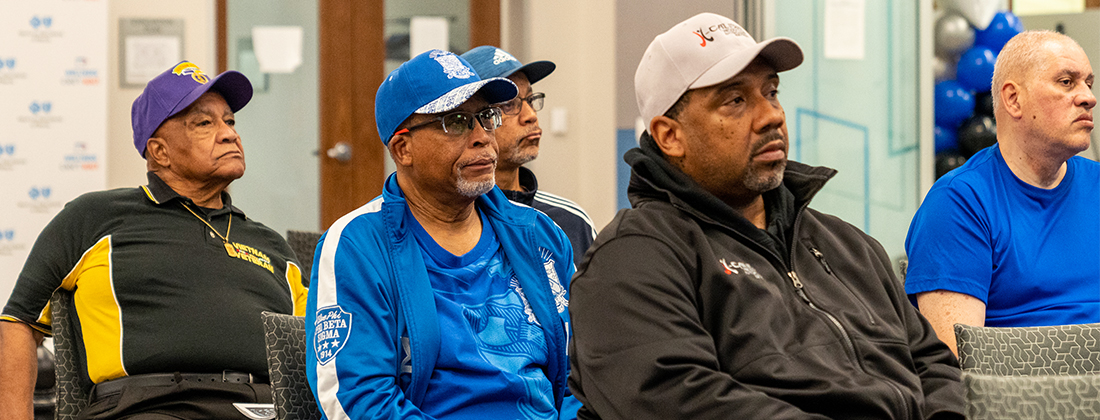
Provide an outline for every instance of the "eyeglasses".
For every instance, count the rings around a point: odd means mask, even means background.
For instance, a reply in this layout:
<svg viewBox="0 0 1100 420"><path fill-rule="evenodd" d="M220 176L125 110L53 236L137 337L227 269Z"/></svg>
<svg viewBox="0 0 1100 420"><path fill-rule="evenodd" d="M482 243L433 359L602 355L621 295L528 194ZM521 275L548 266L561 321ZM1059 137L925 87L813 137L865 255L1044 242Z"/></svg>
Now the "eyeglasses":
<svg viewBox="0 0 1100 420"><path fill-rule="evenodd" d="M502 125L502 117L503 113L501 109L497 107L490 107L475 113L467 112L456 112L436 117L416 125L405 128L394 133L396 135L410 132L417 129L426 127L441 123L443 131L447 134L455 137L462 136L474 128L475 119L485 131L490 132Z"/></svg>
<svg viewBox="0 0 1100 420"><path fill-rule="evenodd" d="M542 109L544 104L545 94L540 92L541 93L532 93L529 97L523 98L517 97L505 102L498 104L498 105L504 114L515 115L519 113L522 107L522 101L528 103L536 113Z"/></svg>

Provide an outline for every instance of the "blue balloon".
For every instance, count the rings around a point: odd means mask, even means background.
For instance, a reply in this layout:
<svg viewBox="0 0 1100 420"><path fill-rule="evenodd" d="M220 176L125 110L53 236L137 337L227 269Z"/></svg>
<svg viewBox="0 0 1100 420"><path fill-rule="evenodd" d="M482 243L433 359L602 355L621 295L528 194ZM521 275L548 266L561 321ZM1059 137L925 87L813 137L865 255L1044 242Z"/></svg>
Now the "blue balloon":
<svg viewBox="0 0 1100 420"><path fill-rule="evenodd" d="M935 121L937 125L954 131L961 123L972 115L974 108L974 99L969 90L953 80L946 80L935 85L934 107L935 111Z"/></svg>
<svg viewBox="0 0 1100 420"><path fill-rule="evenodd" d="M934 127L935 149L935 153L939 154L946 151L954 151L958 148L956 130L942 127L937 125Z"/></svg>
<svg viewBox="0 0 1100 420"><path fill-rule="evenodd" d="M979 45L984 46L990 49L995 53L999 53L1002 48L1010 39L1024 30L1022 22L1016 15L1009 11L1001 11L996 14L990 24L984 30L976 31L975 38L975 45Z"/></svg>
<svg viewBox="0 0 1100 420"><path fill-rule="evenodd" d="M975 91L987 91L991 89L992 80L996 58L996 54L989 48L982 46L974 46L968 50L961 56L956 69L956 76L959 83L970 90Z"/></svg>

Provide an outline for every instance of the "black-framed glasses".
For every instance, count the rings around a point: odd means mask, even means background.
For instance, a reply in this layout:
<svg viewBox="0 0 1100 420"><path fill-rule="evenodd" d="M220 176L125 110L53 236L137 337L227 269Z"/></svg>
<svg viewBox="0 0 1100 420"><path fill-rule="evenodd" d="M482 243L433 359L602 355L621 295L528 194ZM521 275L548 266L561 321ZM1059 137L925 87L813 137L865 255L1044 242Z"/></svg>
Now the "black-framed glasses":
<svg viewBox="0 0 1100 420"><path fill-rule="evenodd" d="M462 136L474 128L474 122L477 121L485 131L490 132L502 125L502 119L503 111L498 107L489 107L475 113L459 111L439 116L415 125L405 128L394 133L396 135L410 132L413 130L430 126L437 124L441 124L443 131L450 136Z"/></svg>
<svg viewBox="0 0 1100 420"><path fill-rule="evenodd" d="M515 115L519 113L522 106L522 102L527 102L536 113L542 109L544 104L545 94L540 92L533 93L525 98L517 97L505 102L499 104L496 106L500 107L504 114L511 115Z"/></svg>

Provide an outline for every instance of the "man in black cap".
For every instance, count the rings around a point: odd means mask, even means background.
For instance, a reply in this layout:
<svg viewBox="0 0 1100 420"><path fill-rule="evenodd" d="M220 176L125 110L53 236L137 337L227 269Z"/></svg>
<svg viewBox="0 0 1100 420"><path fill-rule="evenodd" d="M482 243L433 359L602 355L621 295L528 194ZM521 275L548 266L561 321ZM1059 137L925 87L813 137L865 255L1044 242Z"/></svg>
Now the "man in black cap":
<svg viewBox="0 0 1100 420"><path fill-rule="evenodd" d="M70 202L44 229L33 247L0 320L0 381L6 390L0 393L0 418L31 418L31 396L35 380L35 345L52 332L49 299L56 289L72 291L76 317L81 373L94 384L90 404L79 414L82 419L120 418L136 414L158 414L175 418L225 418L241 416L232 403L270 403L272 395L266 381L267 371L260 311L303 315L306 293L291 249L277 233L253 220L232 204L225 187L245 173L242 142L234 127L234 113L244 107L252 97L251 83L241 74L232 70L211 79L192 63L184 61L154 78L132 105L132 121L135 147L147 162L149 185L85 194Z"/></svg>

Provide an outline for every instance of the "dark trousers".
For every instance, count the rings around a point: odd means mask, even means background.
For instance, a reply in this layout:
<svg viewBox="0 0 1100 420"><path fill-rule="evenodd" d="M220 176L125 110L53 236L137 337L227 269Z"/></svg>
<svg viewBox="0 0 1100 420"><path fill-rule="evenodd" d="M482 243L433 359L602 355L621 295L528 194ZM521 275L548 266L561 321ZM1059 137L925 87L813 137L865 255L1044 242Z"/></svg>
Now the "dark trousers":
<svg viewBox="0 0 1100 420"><path fill-rule="evenodd" d="M168 386L135 386L123 388L120 392L101 396L90 403L78 416L78 420L121 419L144 420L179 419L243 419L247 418L234 407L232 403L272 403L272 390L267 384L182 381Z"/></svg>

